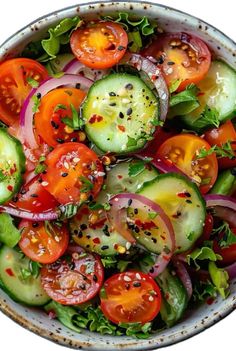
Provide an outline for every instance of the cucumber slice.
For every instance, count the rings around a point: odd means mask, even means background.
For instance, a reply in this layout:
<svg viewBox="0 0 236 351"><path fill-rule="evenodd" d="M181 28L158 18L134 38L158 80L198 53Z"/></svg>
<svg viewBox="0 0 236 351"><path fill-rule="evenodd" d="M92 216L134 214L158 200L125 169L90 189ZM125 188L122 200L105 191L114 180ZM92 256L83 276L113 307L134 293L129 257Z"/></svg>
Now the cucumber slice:
<svg viewBox="0 0 236 351"><path fill-rule="evenodd" d="M176 242L176 253L183 252L191 248L196 240L201 236L203 229L206 214L205 203L196 185L183 176L173 173L161 174L155 179L149 182L145 183L139 191L139 193L157 203L169 217L172 223L174 229Z"/></svg>
<svg viewBox="0 0 236 351"><path fill-rule="evenodd" d="M128 74L114 73L94 83L90 89L82 108L82 114L85 124L85 130L90 140L101 150L107 152L107 151L122 154L139 150L143 148L147 141L151 139L155 131L155 126L158 122L159 112L159 102L157 98L154 94L139 77Z"/></svg>
<svg viewBox="0 0 236 351"><path fill-rule="evenodd" d="M94 227L89 225L88 214L85 213L81 218L75 217L70 221L70 230L73 238L76 243L89 251L95 252L102 256L114 255L121 253L126 252L127 248L127 241L118 233L111 229L110 224L106 219L101 226ZM155 178L159 174L152 166L146 165L140 173L133 177L129 177L130 166L140 164L141 160L131 160L133 161L122 162L112 167L110 171L107 172L107 176L104 183L104 190L102 190L96 199L96 204L104 205L112 195L123 192L135 192L140 188L141 188L144 182ZM101 215L105 218L104 214Z"/></svg>
<svg viewBox="0 0 236 351"><path fill-rule="evenodd" d="M201 93L198 97L200 103L199 107L190 113L182 117L182 120L187 127L197 131L200 131L214 126L211 122L207 123L201 116L207 105L211 109L216 110L219 115L218 117L220 122L222 122L235 116L236 110L236 72L229 66L225 63L221 61L213 61L211 65L210 69L207 75L198 85L200 89Z"/></svg>
<svg viewBox="0 0 236 351"><path fill-rule="evenodd" d="M32 306L41 306L47 303L50 299L43 289L41 285L40 275L36 278L31 276L23 280L22 271L24 269L29 269L29 259L26 257L22 257L22 254L15 250L4 245L0 250L0 274L1 288L14 300L21 303Z"/></svg>
<svg viewBox="0 0 236 351"><path fill-rule="evenodd" d="M0 204L4 203L11 199L15 193L19 191L22 181L22 174L25 170L25 157L21 143L16 139L12 137L7 133L6 129L0 129Z"/></svg>

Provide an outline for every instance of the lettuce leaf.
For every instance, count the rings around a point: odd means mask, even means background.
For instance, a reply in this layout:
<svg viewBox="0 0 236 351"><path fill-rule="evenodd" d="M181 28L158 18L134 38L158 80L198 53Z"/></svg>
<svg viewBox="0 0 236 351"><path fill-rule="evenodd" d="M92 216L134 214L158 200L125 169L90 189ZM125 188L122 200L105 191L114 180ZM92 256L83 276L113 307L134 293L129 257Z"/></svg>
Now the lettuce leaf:
<svg viewBox="0 0 236 351"><path fill-rule="evenodd" d="M199 105L199 101L198 100L197 95L199 91L198 87L194 84L191 84L187 86L185 90L180 92L180 93L173 94L170 99L170 110L167 117L171 118L175 116L180 116L185 115L191 112L196 109Z"/></svg>
<svg viewBox="0 0 236 351"><path fill-rule="evenodd" d="M4 243L7 246L13 248L19 241L21 236L20 231L15 226L12 218L9 214L5 213L1 213L0 216L0 242Z"/></svg>
<svg viewBox="0 0 236 351"><path fill-rule="evenodd" d="M225 299L229 294L229 276L226 270L222 269L223 268L218 268L214 262L210 262L208 267L211 279L217 290L219 292L223 299Z"/></svg>
<svg viewBox="0 0 236 351"><path fill-rule="evenodd" d="M200 268L200 266L197 261L209 260L214 262L222 259L222 257L214 252L213 249L207 246L205 246L201 248L196 248L194 251L187 255L187 261L190 266L191 262L192 261L193 261L195 265L197 270L201 269Z"/></svg>

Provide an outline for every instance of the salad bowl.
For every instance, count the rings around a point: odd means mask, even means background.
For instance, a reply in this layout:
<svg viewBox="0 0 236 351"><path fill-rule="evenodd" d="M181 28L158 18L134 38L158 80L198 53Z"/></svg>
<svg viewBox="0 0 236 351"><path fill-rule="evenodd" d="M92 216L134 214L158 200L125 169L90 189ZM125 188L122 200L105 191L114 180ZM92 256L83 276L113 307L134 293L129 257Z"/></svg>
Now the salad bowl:
<svg viewBox="0 0 236 351"><path fill-rule="evenodd" d="M211 304L203 304L188 312L180 322L171 328L157 332L144 340L137 340L127 336L116 337L92 333L88 331L74 332L61 325L57 320L51 319L42 311L35 308L26 307L16 303L0 289L0 310L10 318L23 327L53 342L76 349L104 351L121 350L150 350L173 344L193 336L212 326L233 311L236 307L236 280L232 280L230 286L230 295L224 300L218 296ZM56 11L41 18L23 28L5 41L0 48L0 57L1 61L17 56L30 41L42 38L48 29L64 18L78 16L88 19L106 15L114 15L120 12L127 12L139 17L146 16L152 20L157 22L160 27L169 32L184 32L196 35L204 41L218 57L236 69L236 44L222 32L201 20L180 11L154 3L136 1L100 2L86 3Z"/></svg>

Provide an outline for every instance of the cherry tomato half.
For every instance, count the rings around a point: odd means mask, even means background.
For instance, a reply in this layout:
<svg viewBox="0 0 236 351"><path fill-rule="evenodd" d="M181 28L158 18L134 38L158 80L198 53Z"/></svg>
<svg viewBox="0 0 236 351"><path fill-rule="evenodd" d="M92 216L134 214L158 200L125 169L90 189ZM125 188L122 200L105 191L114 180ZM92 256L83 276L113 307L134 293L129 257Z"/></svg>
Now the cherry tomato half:
<svg viewBox="0 0 236 351"><path fill-rule="evenodd" d="M128 42L128 38L127 34L120 24L112 22L98 22L94 23L90 23L84 28L79 28L73 32L71 36L70 43L72 51L79 61L80 61L85 65L92 68L99 69L109 68L118 63L125 53L127 48Z"/></svg>
<svg viewBox="0 0 236 351"><path fill-rule="evenodd" d="M34 60L26 58L15 58L3 62L0 66L0 120L1 120L8 125L12 125L16 120L18 120L21 108L32 87L30 84L30 79L34 79L38 82L40 82L48 77L48 72L41 64Z"/></svg>
<svg viewBox="0 0 236 351"><path fill-rule="evenodd" d="M88 199L89 195L95 197L99 192L102 186L104 173L101 162L99 160L96 154L85 145L78 143L71 142L57 146L46 158L45 164L47 165L47 170L42 176L43 180L42 184L48 192L54 196L61 204L66 204L70 203L79 204Z"/></svg>
<svg viewBox="0 0 236 351"><path fill-rule="evenodd" d="M39 136L50 146L54 147L59 144L64 142L71 141L79 141L79 133L75 131L69 126L63 122L63 118L72 122L72 117L74 109L77 112L86 94L82 90L74 88L59 88L51 91L49 93L42 97L39 109L39 112L36 113L34 118L36 131Z"/></svg>
<svg viewBox="0 0 236 351"><path fill-rule="evenodd" d="M48 222L34 222L23 220L18 227L22 229L21 236L19 243L20 248L24 254L32 260L43 264L47 264L55 262L59 257L63 255L67 248L69 240L69 234L68 230L65 225L58 227L58 226Z"/></svg>
<svg viewBox="0 0 236 351"><path fill-rule="evenodd" d="M44 188L41 184L41 179L38 175L29 182L23 186L19 192L13 199L9 204L10 205L19 209L24 210L35 213L39 213L47 211L55 208L58 204L55 198L48 192Z"/></svg>
<svg viewBox="0 0 236 351"><path fill-rule="evenodd" d="M162 70L168 85L171 86L173 82L178 80L180 84L177 90L178 91L184 90L189 83L197 83L204 78L209 69L211 61L211 54L206 44L200 39L192 35L184 33L168 33L159 35L157 39L146 49L141 53L146 57L151 56L157 59L157 63Z"/></svg>
<svg viewBox="0 0 236 351"><path fill-rule="evenodd" d="M141 323L143 324L154 319L160 310L161 302L161 295L160 290L153 278L148 275L141 272L135 272L127 272L116 274L107 279L104 284L104 289L102 289L100 294L101 302L101 308L105 316L114 323L118 324L121 323Z"/></svg>
<svg viewBox="0 0 236 351"><path fill-rule="evenodd" d="M236 166L236 132L234 127L231 121L227 121L218 128L214 128L206 132L204 137L207 142L211 145L213 146L214 145L221 146L229 141L231 142L231 146L232 148L235 152L235 159L231 159L227 157L218 158L218 162L220 169L223 169L232 168Z"/></svg>
<svg viewBox="0 0 236 351"><path fill-rule="evenodd" d="M161 145L157 152L157 156L158 156L167 161L174 163L180 170L186 174L198 184L202 193L207 193L214 184L216 180L218 173L218 165L217 160L215 154L210 155L202 158L197 157L200 150L210 150L210 145L206 141L199 137L191 134L181 134L176 136L175 136L168 139Z"/></svg>
<svg viewBox="0 0 236 351"><path fill-rule="evenodd" d="M218 262L222 265L229 265L235 262L236 262L236 244L233 244L228 247L220 247L220 246L216 240L214 240L213 244L213 248L216 253L222 256L222 261L220 261ZM236 237L236 228L231 228L231 230ZM219 238L223 238L224 234L225 233L221 233L219 236Z"/></svg>
<svg viewBox="0 0 236 351"><path fill-rule="evenodd" d="M80 253L75 252L70 255L67 255L66 259L62 258L50 265L44 266L41 270L41 277L42 285L47 294L54 300L64 305L75 305L84 303L87 301L92 299L99 291L102 285L104 277L104 271L103 266L98 256L86 253Z"/></svg>

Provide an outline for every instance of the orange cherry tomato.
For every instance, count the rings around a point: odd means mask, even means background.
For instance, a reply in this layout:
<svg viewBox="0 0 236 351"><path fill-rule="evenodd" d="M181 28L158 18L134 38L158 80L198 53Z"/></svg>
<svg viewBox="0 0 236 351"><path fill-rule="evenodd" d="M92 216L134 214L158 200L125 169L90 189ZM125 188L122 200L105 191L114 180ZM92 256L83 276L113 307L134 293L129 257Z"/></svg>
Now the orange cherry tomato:
<svg viewBox="0 0 236 351"><path fill-rule="evenodd" d="M42 81L48 77L48 72L41 64L34 60L26 58L16 58L5 61L0 65L0 120L1 120L8 125L11 125L19 119L20 112L24 101L32 88L30 84L30 79L34 79L38 82Z"/></svg>
<svg viewBox="0 0 236 351"><path fill-rule="evenodd" d="M218 159L219 168L222 169L232 168L236 166L236 131L233 124L229 119L228 121L223 124L218 128L214 128L206 132L204 137L207 142L211 145L216 145L221 146L226 143L230 141L231 142L231 146L235 153L235 158L223 157Z"/></svg>
<svg viewBox="0 0 236 351"><path fill-rule="evenodd" d="M75 131L65 123L64 124L63 119L72 121L73 110L78 111L81 104L86 95L82 90L74 88L59 88L49 92L49 93L42 97L39 109L39 112L36 113L34 118L35 122L36 133L50 146L54 147L59 144L69 141L79 141L79 133Z"/></svg>
<svg viewBox="0 0 236 351"><path fill-rule="evenodd" d="M69 233L66 225L58 226L48 222L34 222L23 220L18 227L22 229L21 238L19 242L19 246L23 253L32 260L43 264L47 264L55 262L59 257L63 255L67 248L69 241Z"/></svg>
<svg viewBox="0 0 236 351"><path fill-rule="evenodd" d="M104 173L102 165L95 153L83 144L70 142L57 146L46 158L45 164L47 165L47 169L42 176L43 182L41 183L47 191L55 197L59 203L64 204L72 203L76 204L80 204L91 196L94 197L98 194L102 186Z"/></svg>
<svg viewBox="0 0 236 351"><path fill-rule="evenodd" d="M204 78L209 69L211 61L211 54L206 44L200 39L192 35L184 33L168 33L159 35L157 39L146 49L145 48L142 54L146 57L151 56L157 59L157 63L162 70L168 85L171 86L177 79L180 83L177 90L178 91L184 90L189 83L197 83Z"/></svg>
<svg viewBox="0 0 236 351"><path fill-rule="evenodd" d="M128 43L128 38L127 34L120 24L112 22L96 22L94 23L90 23L85 27L79 28L73 32L71 36L70 43L72 51L79 61L85 65L92 68L99 69L109 68L118 63L124 55L126 51Z"/></svg>
<svg viewBox="0 0 236 351"><path fill-rule="evenodd" d="M215 183L218 173L218 165L217 160L215 154L210 155L202 158L198 158L199 150L209 150L210 146L205 140L197 136L190 134L181 134L176 136L175 136L168 139L161 145L157 151L157 155L168 162L172 162L174 164L183 172L199 185L202 193L207 193Z"/></svg>
<svg viewBox="0 0 236 351"><path fill-rule="evenodd" d="M127 272L116 274L107 279L104 284L104 291L102 290L100 294L101 302L101 308L105 316L115 324L124 323L140 323L144 324L154 319L160 310L161 302L161 295L159 287L152 277L141 272L135 272Z"/></svg>

